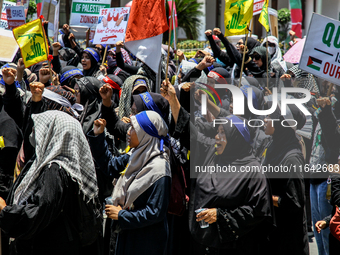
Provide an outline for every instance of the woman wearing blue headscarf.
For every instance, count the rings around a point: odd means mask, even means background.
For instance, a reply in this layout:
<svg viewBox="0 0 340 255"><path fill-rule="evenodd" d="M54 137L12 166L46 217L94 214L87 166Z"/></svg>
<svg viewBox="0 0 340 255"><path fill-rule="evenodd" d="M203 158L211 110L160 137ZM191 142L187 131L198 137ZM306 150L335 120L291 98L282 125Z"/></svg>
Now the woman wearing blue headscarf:
<svg viewBox="0 0 340 255"><path fill-rule="evenodd" d="M133 150L126 168L116 182L112 195L113 205L106 205L105 211L109 218L117 221L118 225L117 231L119 232L116 247L116 254L137 254L158 255L166 253L166 247L168 236L168 228L166 215L170 196L171 180L171 176L169 159L168 128L166 124L160 115L153 111L145 111L131 117L131 122L132 126L128 133L128 141L130 146ZM104 130L104 122L100 121L95 123L94 134L99 136Z"/></svg>

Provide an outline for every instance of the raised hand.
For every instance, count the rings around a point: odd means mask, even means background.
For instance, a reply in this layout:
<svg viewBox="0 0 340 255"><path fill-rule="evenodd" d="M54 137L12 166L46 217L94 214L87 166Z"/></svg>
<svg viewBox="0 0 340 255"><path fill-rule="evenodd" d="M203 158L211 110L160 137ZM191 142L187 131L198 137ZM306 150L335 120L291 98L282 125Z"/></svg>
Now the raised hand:
<svg viewBox="0 0 340 255"><path fill-rule="evenodd" d="M16 78L17 70L13 68L6 68L2 69L2 74L4 82L8 85L10 85L14 84Z"/></svg>
<svg viewBox="0 0 340 255"><path fill-rule="evenodd" d="M220 36L221 32L220 28L214 28L213 33L214 31L214 34L218 36L219 34Z"/></svg>
<svg viewBox="0 0 340 255"><path fill-rule="evenodd" d="M32 82L34 83L30 83L30 87L32 95L32 101L34 102L38 102L42 100L42 95L45 87L43 83L39 82Z"/></svg>
<svg viewBox="0 0 340 255"><path fill-rule="evenodd" d="M94 132L95 136L97 136L103 133L106 126L106 120L104 119L98 119L94 121Z"/></svg>
<svg viewBox="0 0 340 255"><path fill-rule="evenodd" d="M111 100L113 93L113 91L110 85L109 84L105 84L99 89L99 93L102 98L102 102L104 106L109 107L111 106Z"/></svg>
<svg viewBox="0 0 340 255"><path fill-rule="evenodd" d="M202 70L206 68L211 66L215 60L213 57L209 56L205 56L203 60L196 66L197 69Z"/></svg>
<svg viewBox="0 0 340 255"><path fill-rule="evenodd" d="M51 78L49 68L41 68L39 71L39 81L44 84L46 84L50 79Z"/></svg>
<svg viewBox="0 0 340 255"><path fill-rule="evenodd" d="M17 80L20 82L22 79L24 74L25 66L22 58L21 57L18 61L17 66Z"/></svg>
<svg viewBox="0 0 340 255"><path fill-rule="evenodd" d="M175 98L176 98L176 93L175 89L170 82L168 78L166 83L165 79L164 81L163 81L160 89L161 93L161 94L164 98L170 102L171 101Z"/></svg>
<svg viewBox="0 0 340 255"><path fill-rule="evenodd" d="M120 52L122 50L120 49L124 47L124 42L122 41L118 41L116 44L116 52Z"/></svg>
<svg viewBox="0 0 340 255"><path fill-rule="evenodd" d="M206 36L211 36L212 34L212 30L206 30L205 33Z"/></svg>

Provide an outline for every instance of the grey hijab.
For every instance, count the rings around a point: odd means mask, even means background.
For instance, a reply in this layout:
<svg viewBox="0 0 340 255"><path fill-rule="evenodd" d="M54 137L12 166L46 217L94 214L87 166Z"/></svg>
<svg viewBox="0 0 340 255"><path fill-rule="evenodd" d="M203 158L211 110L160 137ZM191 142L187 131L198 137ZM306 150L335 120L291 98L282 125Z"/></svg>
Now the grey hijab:
<svg viewBox="0 0 340 255"><path fill-rule="evenodd" d="M131 116L131 123L135 130L139 141L139 145L133 151L124 174L121 175L114 188L112 196L114 206L121 205L123 209L133 209L133 203L137 198L157 181L161 178L167 176L171 176L169 157L170 153L169 149L164 144L164 152L160 152L160 142L158 138L149 135L141 128L135 116ZM153 111L146 111L147 115L158 131L158 136L166 136L168 132L168 127L160 115Z"/></svg>

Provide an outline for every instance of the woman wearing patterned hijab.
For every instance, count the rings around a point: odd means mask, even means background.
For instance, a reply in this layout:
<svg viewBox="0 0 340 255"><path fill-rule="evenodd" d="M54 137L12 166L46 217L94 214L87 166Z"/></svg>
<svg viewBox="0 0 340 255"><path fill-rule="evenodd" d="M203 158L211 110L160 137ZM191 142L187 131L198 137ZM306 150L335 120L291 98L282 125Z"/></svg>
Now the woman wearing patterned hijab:
<svg viewBox="0 0 340 255"><path fill-rule="evenodd" d="M35 156L24 168L12 187L6 203L0 198L0 227L16 240L10 243L18 254L80 254L80 247L78 233L64 222L66 218L75 223L78 217L75 208L77 201L77 194L82 194L84 201L89 201L97 197L98 191L96 173L89 146L78 121L64 112L56 111L46 111L46 112L32 115L34 130L30 137L30 141L35 148Z"/></svg>
<svg viewBox="0 0 340 255"><path fill-rule="evenodd" d="M116 247L116 254L127 254L156 255L165 254L168 235L168 228L166 215L170 196L171 178L169 155L168 127L160 115L153 111L145 111L131 117L131 122L132 126L128 133L128 141L131 148L133 148L127 167L116 182L112 195L113 205L106 205L106 212L109 218L117 221L119 230L118 241ZM95 126L94 134L99 135L105 128L100 127L101 131Z"/></svg>

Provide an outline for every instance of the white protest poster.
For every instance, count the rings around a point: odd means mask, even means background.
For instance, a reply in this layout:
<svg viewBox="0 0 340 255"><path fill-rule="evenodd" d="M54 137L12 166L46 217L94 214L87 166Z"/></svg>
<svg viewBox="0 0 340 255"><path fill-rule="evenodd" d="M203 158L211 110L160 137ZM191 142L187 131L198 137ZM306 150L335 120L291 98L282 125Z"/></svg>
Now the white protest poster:
<svg viewBox="0 0 340 255"><path fill-rule="evenodd" d="M48 29L54 31L55 16L56 12L56 8L58 4L58 2L54 0L44 0L42 3L42 14L40 15L43 15L45 20L50 22L48 24Z"/></svg>
<svg viewBox="0 0 340 255"><path fill-rule="evenodd" d="M0 51L0 61L8 62L12 62L12 61L16 54L19 48L19 47L13 35L12 31L8 30L2 30L0 34L0 40L1 44Z"/></svg>
<svg viewBox="0 0 340 255"><path fill-rule="evenodd" d="M253 11L253 16L260 14L262 10L263 5L265 0L254 0Z"/></svg>
<svg viewBox="0 0 340 255"><path fill-rule="evenodd" d="M7 29L8 27L6 11L6 7L9 6L14 6L17 4L13 2L3 1L1 14L1 18L0 29Z"/></svg>
<svg viewBox="0 0 340 255"><path fill-rule="evenodd" d="M20 26L26 23L25 12L25 7L23 6L7 6L6 9L7 21L8 25L8 29L12 29L11 30L16 27Z"/></svg>
<svg viewBox="0 0 340 255"><path fill-rule="evenodd" d="M81 26L90 27L95 24L98 24L98 17L100 13L100 9L106 8L110 8L111 0L73 0L72 3L71 10L70 25L73 26Z"/></svg>
<svg viewBox="0 0 340 255"><path fill-rule="evenodd" d="M303 51L299 64L299 68L316 76L329 81L337 85L340 85L340 22L336 20L314 13L313 14Z"/></svg>
<svg viewBox="0 0 340 255"><path fill-rule="evenodd" d="M119 41L123 41L124 40L130 9L130 7L125 7L123 8L115 8L101 9L93 43L96 44L114 44Z"/></svg>
<svg viewBox="0 0 340 255"><path fill-rule="evenodd" d="M59 1L55 9L54 24L54 42L58 42L59 25L59 19L60 1Z"/></svg>

